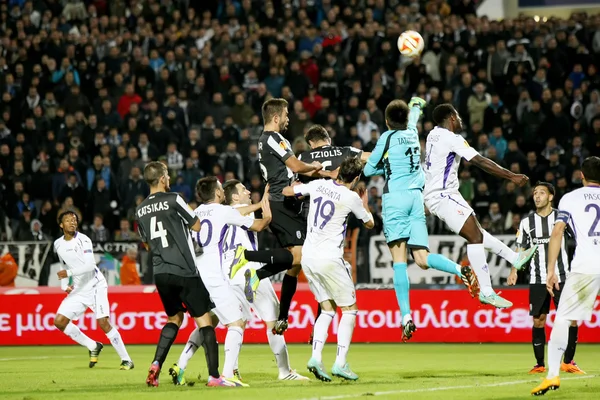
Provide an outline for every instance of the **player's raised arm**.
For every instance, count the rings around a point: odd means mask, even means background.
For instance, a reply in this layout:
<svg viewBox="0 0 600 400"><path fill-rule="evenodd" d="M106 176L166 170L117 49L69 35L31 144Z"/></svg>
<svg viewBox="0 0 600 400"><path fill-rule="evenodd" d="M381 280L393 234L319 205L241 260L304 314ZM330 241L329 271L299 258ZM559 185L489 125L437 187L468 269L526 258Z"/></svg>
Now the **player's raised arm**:
<svg viewBox="0 0 600 400"><path fill-rule="evenodd" d="M479 154L470 160L470 162L486 172L494 176L502 179L506 179L511 181L520 187L524 186L528 183L529 179L526 175L520 174L516 174L502 167L493 161Z"/></svg>
<svg viewBox="0 0 600 400"><path fill-rule="evenodd" d="M426 105L426 101L419 97L412 97L408 105L409 109L410 109L409 114L407 128L410 130L417 130L417 124L422 114L422 110Z"/></svg>
<svg viewBox="0 0 600 400"><path fill-rule="evenodd" d="M383 163L384 154L388 150L385 148L389 147L389 143L390 137L392 131L386 131L378 140L375 148L368 158L364 169L364 173L367 177L384 174Z"/></svg>

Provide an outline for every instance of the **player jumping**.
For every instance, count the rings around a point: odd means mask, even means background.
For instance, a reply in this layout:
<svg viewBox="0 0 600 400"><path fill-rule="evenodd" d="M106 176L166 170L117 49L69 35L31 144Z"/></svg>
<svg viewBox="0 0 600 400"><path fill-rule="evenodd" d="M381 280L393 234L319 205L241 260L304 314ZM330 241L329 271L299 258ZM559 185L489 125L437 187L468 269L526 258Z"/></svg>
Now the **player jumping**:
<svg viewBox="0 0 600 400"><path fill-rule="evenodd" d="M546 318L549 312L551 299L557 309L566 277L570 270L566 239L563 238L557 264L556 274L559 280L560 289L554 291L555 296L552 298L546 288L548 253L550 234L559 211L551 206L556 191L552 184L545 182L537 182L533 189L533 198L536 209L521 221L517 234L516 245L523 250L535 244L542 244L538 249L538 254L530 261L530 281L529 292L530 314L533 318L532 341L536 364L529 373L533 374L546 372L544 359L546 338L545 330ZM573 321L569 330L569 340L561 370L565 372L580 374L584 373L573 360L576 349L578 330L577 321ZM517 280L517 269L513 267L508 279L508 285L515 285Z"/></svg>
<svg viewBox="0 0 600 400"><path fill-rule="evenodd" d="M479 299L482 303L492 305L498 308L507 308L512 306L511 302L497 295L492 287L485 249L488 249L506 260L519 269L533 257L538 246L534 245L527 250L517 253L481 228L470 205L466 202L458 190L459 186L457 174L461 157L493 176L512 181L518 186L525 186L529 179L525 175L513 173L501 167L491 160L482 156L474 149L461 136L455 133L463 130L462 120L451 104L441 104L433 110L433 119L437 125L428 135L426 145L426 154L424 166L426 182L424 193L425 205L431 213L444 221L451 230L467 240L467 256L472 267L477 276L480 287Z"/></svg>
<svg viewBox="0 0 600 400"><path fill-rule="evenodd" d="M534 395L543 395L549 390L557 390L560 386L559 371L563 354L568 347L570 325L575 321L590 321L595 301L600 292L600 263L597 258L600 253L600 157L589 157L582 163L583 188L577 189L563 196L558 207L559 212L551 234L548 250L548 274L546 283L548 292L554 297L556 290L560 290L559 279L555 269L565 229L569 228L573 231L576 241L576 250L571 266L571 272L566 279L561 295L548 347L549 368L547 378L530 392Z"/></svg>
<svg viewBox="0 0 600 400"><path fill-rule="evenodd" d="M385 112L386 124L389 130L383 133L367 162L364 172L366 176L385 174L386 181L383 197L383 208L384 234L392 255L394 274L394 286L402 315L403 341L409 340L416 328L411 315L409 296L409 281L407 271L407 250L410 249L417 265L423 269L432 268L459 276L473 297L477 295L479 290L477 280L470 266L462 267L440 254L431 254L428 249L429 246L422 191L426 180L420 165L420 148L417 124L425 101L417 97L413 97L408 106L402 100L394 100L387 107Z"/></svg>
<svg viewBox="0 0 600 400"><path fill-rule="evenodd" d="M353 213L369 229L373 228L374 222L372 215L368 211L368 201L366 191L362 192L362 201L357 193L352 190L357 184L361 174L363 164L356 156L347 159L342 163L336 180L316 180L309 183L286 187L283 191L283 195L310 196L310 206L307 227L307 236L302 253L302 268L307 278L311 290L323 309L314 326L313 350L307 368L321 381L331 381L331 377L325 371L322 360L322 351L326 340L329 327L335 315L337 306L343 309L337 336L338 340L337 355L331 374L349 380L357 380L358 376L351 369L346 360L354 328L358 310L354 283L343 258L343 250L345 239L346 222L349 214Z"/></svg>
<svg viewBox="0 0 600 400"><path fill-rule="evenodd" d="M54 249L64 267L57 274L61 284L61 288L68 294L59 307L54 322L55 327L64 333L76 342L89 350L89 367L93 368L98 361L98 356L103 348L102 344L91 339L80 330L71 320L80 317L89 307L94 313L99 327L103 330L121 359L120 370L127 370L133 369L134 365L126 349L119 332L109 323L110 307L107 296L108 286L104 276L97 267L93 250L93 244L89 237L77 231L78 225L78 215L73 211L65 211L58 216L59 225L63 232L63 236L54 241ZM73 280L69 285L69 278Z"/></svg>

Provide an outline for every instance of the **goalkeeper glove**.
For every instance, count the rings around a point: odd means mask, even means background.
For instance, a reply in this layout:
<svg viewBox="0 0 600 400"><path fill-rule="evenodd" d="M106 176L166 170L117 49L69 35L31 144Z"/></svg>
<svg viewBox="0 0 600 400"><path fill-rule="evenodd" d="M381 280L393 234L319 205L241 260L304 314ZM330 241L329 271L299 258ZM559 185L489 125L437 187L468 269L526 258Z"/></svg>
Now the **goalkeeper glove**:
<svg viewBox="0 0 600 400"><path fill-rule="evenodd" d="M414 106L418 106L422 109L425 108L426 104L427 104L425 100L419 97L412 97L408 105L410 109L411 108Z"/></svg>

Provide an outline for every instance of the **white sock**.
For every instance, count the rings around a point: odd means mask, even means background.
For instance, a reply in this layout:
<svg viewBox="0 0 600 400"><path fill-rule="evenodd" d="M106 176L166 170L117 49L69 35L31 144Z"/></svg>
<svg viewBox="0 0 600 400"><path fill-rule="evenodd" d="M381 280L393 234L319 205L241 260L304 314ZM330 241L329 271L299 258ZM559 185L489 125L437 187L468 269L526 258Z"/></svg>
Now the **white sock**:
<svg viewBox="0 0 600 400"><path fill-rule="evenodd" d="M289 362L288 352L284 336L280 335L273 334L271 329L266 328L267 336L270 347L275 357L277 365L279 370L279 374L289 375L291 368Z"/></svg>
<svg viewBox="0 0 600 400"><path fill-rule="evenodd" d="M571 321L562 319L556 319L553 327L548 345L548 372L547 379L558 377L563 355L568 345L569 329Z"/></svg>
<svg viewBox="0 0 600 400"><path fill-rule="evenodd" d="M501 257L507 261L511 264L513 264L517 261L518 257L518 253L512 250L506 245L501 241L484 230L482 230L483 234L483 242L485 249L486 249Z"/></svg>
<svg viewBox="0 0 600 400"><path fill-rule="evenodd" d="M76 325L71 322L70 321L64 330L64 333L76 342L81 345L85 347L90 351L95 350L96 346L96 342L84 334Z"/></svg>
<svg viewBox="0 0 600 400"><path fill-rule="evenodd" d="M341 367L345 366L348 352L352 337L356 319L357 310L348 310L342 312L342 316L339 325L337 338L338 340L337 355L335 363Z"/></svg>
<svg viewBox="0 0 600 400"><path fill-rule="evenodd" d="M322 311L320 315L315 323L313 330L313 343L312 358L319 362L322 362L322 351L328 335L328 330L331 323L336 313L332 311Z"/></svg>
<svg viewBox="0 0 600 400"><path fill-rule="evenodd" d="M177 364L180 369L185 369L189 361L201 345L201 335L199 329L194 329L191 334L178 360Z"/></svg>
<svg viewBox="0 0 600 400"><path fill-rule="evenodd" d="M491 282L485 249L483 244L467 244L467 253L470 264L478 278L478 279L482 295L488 296L494 293Z"/></svg>
<svg viewBox="0 0 600 400"><path fill-rule="evenodd" d="M226 336L224 345L225 359L223 367L223 376L226 378L232 378L235 365L237 364L237 360L240 352L243 339L244 330L241 328L236 326L228 327L228 331Z"/></svg>
<svg viewBox="0 0 600 400"><path fill-rule="evenodd" d="M122 361L132 361L126 349L119 332L114 326L106 335L112 345Z"/></svg>

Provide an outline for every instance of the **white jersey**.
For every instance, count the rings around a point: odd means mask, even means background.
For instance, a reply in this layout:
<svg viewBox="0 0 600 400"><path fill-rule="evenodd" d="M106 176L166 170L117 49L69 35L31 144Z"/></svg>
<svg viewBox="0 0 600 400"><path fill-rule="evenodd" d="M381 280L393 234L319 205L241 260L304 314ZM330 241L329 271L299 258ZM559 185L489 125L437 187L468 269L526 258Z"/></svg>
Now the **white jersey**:
<svg viewBox="0 0 600 400"><path fill-rule="evenodd" d="M558 207L559 212L556 221L561 221L569 225L574 234L576 242L576 248L574 257L571 263L571 272L585 274L600 274L600 263L599 259L600 251L600 187L594 186L588 186L573 191L564 195L561 200Z"/></svg>
<svg viewBox="0 0 600 400"><path fill-rule="evenodd" d="M73 238L69 240L65 240L63 236L54 241L54 249L61 263L67 271L68 276L72 278L73 293L79 293L89 291L97 287L106 287L107 283L104 276L97 268L91 239L81 232L77 232ZM61 287L65 290L69 280L66 278L61 280Z"/></svg>
<svg viewBox="0 0 600 400"><path fill-rule="evenodd" d="M258 250L258 237L257 233L249 230L239 228L238 226L230 225L225 236L223 258L223 272L228 275L230 271L231 263L235 255L235 250L239 244L248 250L253 251ZM244 273L242 271L237 273L231 281L232 284L244 285ZM263 263L248 262L244 268L245 269L250 267L256 270L262 267ZM247 217L253 220L255 219L254 213L247 215ZM235 208L245 207L246 205L239 204L232 207Z"/></svg>
<svg viewBox="0 0 600 400"><path fill-rule="evenodd" d="M346 187L337 183L333 180L318 179L308 183L294 186L296 196L310 196L310 204L307 222L307 233L305 242L302 249L302 254L311 257L318 255L318 257L331 259L343 257L343 250L348 217L351 211L360 220L366 223L371 220L372 216L364 207L362 201L356 192L352 191Z"/></svg>
<svg viewBox="0 0 600 400"><path fill-rule="evenodd" d="M210 285L225 281L228 282L228 271L224 273L223 258L224 252L228 250L228 244L225 240L228 228L232 226L246 230L253 224L254 218L242 215L232 207L225 205L212 203L200 205L194 212L201 221L201 228L200 232L193 232L193 240L203 248L203 252L200 256L196 257L196 266L205 285Z"/></svg>
<svg viewBox="0 0 600 400"><path fill-rule="evenodd" d="M428 134L426 145L426 154L423 166L426 181L424 192L424 197L426 198L441 192L458 192L459 185L458 176L458 170L461 161L461 157L469 161L479 154L476 150L469 146L468 142L461 136L441 127L437 126Z"/></svg>

